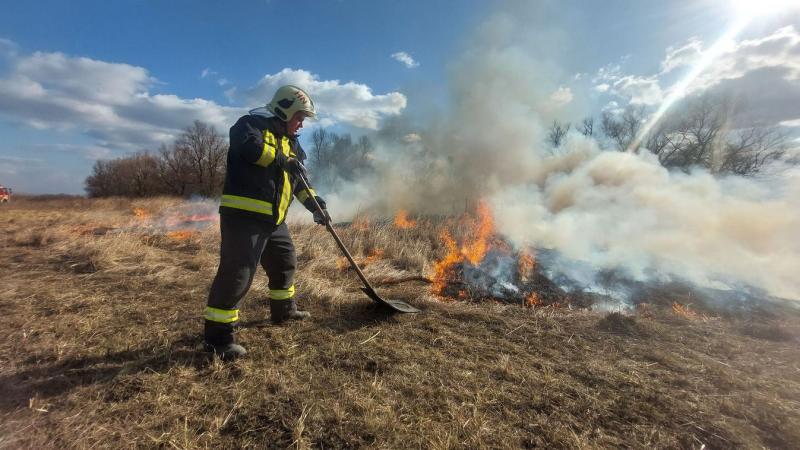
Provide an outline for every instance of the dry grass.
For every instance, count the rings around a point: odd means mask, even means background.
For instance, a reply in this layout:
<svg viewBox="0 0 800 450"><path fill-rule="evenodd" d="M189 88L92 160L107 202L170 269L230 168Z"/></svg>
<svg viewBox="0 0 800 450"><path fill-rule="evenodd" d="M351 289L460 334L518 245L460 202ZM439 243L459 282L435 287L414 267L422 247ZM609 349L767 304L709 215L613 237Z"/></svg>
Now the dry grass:
<svg viewBox="0 0 800 450"><path fill-rule="evenodd" d="M422 315L392 316L374 308L360 292L354 274L337 266L339 256L329 236L319 227L293 227L300 257L298 287L303 303L313 314L312 320L278 328L268 325L264 277L260 276L249 293L238 338L250 351L248 359L225 365L200 352L201 311L217 264L218 234L213 227L179 240L129 227L136 206L157 214L177 205L171 198L148 201L56 199L44 202L22 201L0 209L2 278L0 292L0 448L168 447L173 448L528 448L624 447L647 448L792 448L800 441L800 379L798 337L800 317L795 310L772 314L726 315L703 309L704 321L675 315L671 305L678 300L661 293L631 316L550 307L534 308L496 304L442 303L429 295L429 285L418 281L387 285L380 292L426 309ZM388 222L360 230L342 227L344 240L359 260L382 250L384 254L367 265L366 274L374 280L425 274L443 251L436 232L442 223L422 219L416 228L398 231Z"/></svg>

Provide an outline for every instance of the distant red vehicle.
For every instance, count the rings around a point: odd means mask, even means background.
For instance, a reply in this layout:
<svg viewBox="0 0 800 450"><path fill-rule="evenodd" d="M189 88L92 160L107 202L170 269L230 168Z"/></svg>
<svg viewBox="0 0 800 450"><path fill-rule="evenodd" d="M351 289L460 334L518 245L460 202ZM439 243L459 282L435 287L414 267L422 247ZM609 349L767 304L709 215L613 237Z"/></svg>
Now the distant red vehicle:
<svg viewBox="0 0 800 450"><path fill-rule="evenodd" d="M6 203L10 201L11 199L11 190L5 187L0 185L0 203Z"/></svg>

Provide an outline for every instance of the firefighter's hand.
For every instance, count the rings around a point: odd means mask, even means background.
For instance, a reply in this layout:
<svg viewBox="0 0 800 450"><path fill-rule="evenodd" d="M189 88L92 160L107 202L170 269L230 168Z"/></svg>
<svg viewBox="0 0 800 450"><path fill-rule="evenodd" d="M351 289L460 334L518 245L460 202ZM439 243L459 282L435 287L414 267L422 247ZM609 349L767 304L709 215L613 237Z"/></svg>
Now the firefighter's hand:
<svg viewBox="0 0 800 450"><path fill-rule="evenodd" d="M287 158L285 164L285 170L296 176L301 176L307 180L308 176L307 170L300 160L296 158Z"/></svg>
<svg viewBox="0 0 800 450"><path fill-rule="evenodd" d="M316 210L313 214L313 219L315 223L321 225L325 225L331 221L331 218L326 209Z"/></svg>

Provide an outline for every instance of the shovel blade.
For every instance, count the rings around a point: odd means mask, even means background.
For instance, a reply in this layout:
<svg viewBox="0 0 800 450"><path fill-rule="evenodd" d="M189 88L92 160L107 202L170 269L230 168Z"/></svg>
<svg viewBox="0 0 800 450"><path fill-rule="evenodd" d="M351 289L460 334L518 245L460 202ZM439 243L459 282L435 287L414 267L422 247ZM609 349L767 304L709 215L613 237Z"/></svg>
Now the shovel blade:
<svg viewBox="0 0 800 450"><path fill-rule="evenodd" d="M374 290L364 287L360 289L374 301L379 304L401 313L420 313L420 310L402 301L396 300L386 300L380 297Z"/></svg>

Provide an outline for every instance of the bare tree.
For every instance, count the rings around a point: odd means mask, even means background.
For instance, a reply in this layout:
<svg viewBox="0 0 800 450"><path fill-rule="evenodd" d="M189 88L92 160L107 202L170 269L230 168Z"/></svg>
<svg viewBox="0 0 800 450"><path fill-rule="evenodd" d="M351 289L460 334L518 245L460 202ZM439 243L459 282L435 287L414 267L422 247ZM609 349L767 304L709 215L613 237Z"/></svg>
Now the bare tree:
<svg viewBox="0 0 800 450"><path fill-rule="evenodd" d="M326 159L335 139L336 141L336 135L320 127L314 130L311 137L312 138L311 157L311 165L322 170L326 167L327 163Z"/></svg>
<svg viewBox="0 0 800 450"><path fill-rule="evenodd" d="M663 119L657 129L653 130L645 141L645 147L657 156L662 165L687 171L693 167L703 167L714 173L733 173L741 175L748 175L756 173L768 162L784 155L787 137L776 128L756 126L734 128L734 122L730 116L732 109L728 98L703 95L688 100Z"/></svg>
<svg viewBox="0 0 800 450"><path fill-rule="evenodd" d="M728 172L743 175L750 175L758 172L770 161L779 159L785 155L788 137L776 127L763 128L759 127L736 130L725 144L724 151L718 167L719 172Z"/></svg>
<svg viewBox="0 0 800 450"><path fill-rule="evenodd" d="M586 117L588 118L584 118L581 124L580 133L587 137L592 137L594 129L594 118L590 117Z"/></svg>
<svg viewBox="0 0 800 450"><path fill-rule="evenodd" d="M608 112L604 112L601 118L601 129L604 135L613 143L617 150L623 151L627 150L638 134L646 118L646 111L643 105L638 106L630 105L619 115ZM638 151L638 148L633 150Z"/></svg>
<svg viewBox="0 0 800 450"><path fill-rule="evenodd" d="M160 156L159 161L159 175L163 183L169 188L170 194L183 197L190 194L192 185L191 167L191 163L187 148L183 147L178 148L173 144L169 146L162 144L159 152Z"/></svg>
<svg viewBox="0 0 800 450"><path fill-rule="evenodd" d="M566 123L562 124L555 120L554 120L548 132L546 140L549 145L555 149L559 147L564 143L567 134L570 128L570 124Z"/></svg>
<svg viewBox="0 0 800 450"><path fill-rule="evenodd" d="M224 175L225 160L227 152L227 146L223 137L212 127L200 121L195 121L192 126L186 128L173 145L173 151L187 160L193 186L193 192L204 196L212 196L217 195L221 192Z"/></svg>
<svg viewBox="0 0 800 450"><path fill-rule="evenodd" d="M87 194L91 197L121 196L130 197L144 197L165 194L168 188L162 184L159 175L158 158L146 152L142 152L123 158L107 161L97 161L94 166L92 174L85 180Z"/></svg>

